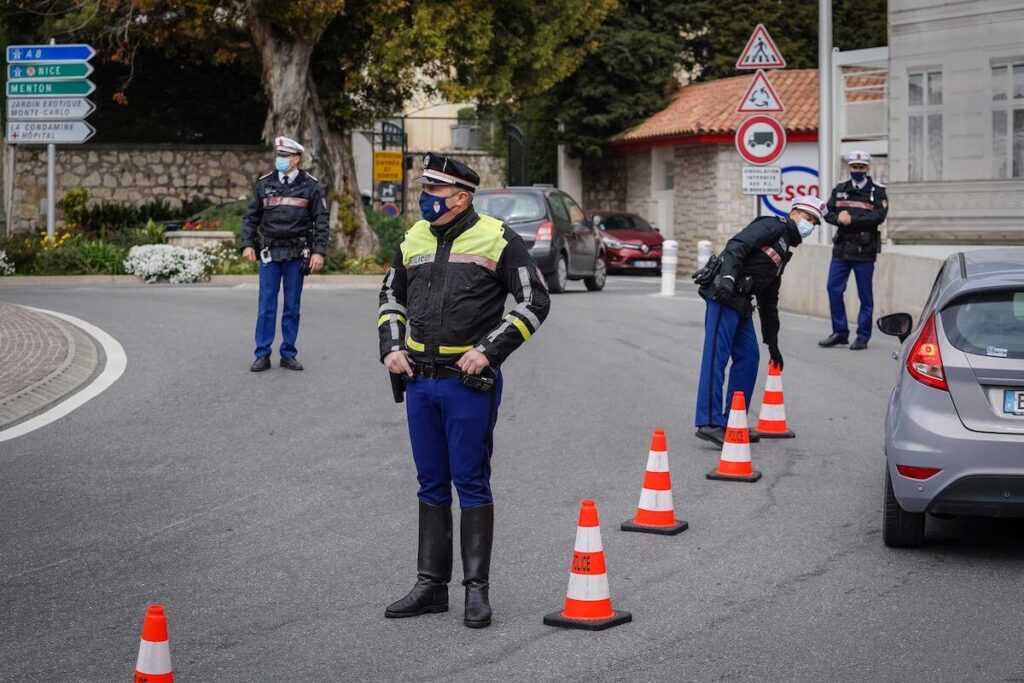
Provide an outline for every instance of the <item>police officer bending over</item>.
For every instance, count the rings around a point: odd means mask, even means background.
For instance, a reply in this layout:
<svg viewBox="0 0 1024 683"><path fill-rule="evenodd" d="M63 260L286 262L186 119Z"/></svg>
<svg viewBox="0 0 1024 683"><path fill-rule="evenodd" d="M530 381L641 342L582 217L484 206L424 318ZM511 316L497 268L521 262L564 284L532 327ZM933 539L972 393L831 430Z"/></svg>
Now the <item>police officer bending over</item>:
<svg viewBox="0 0 1024 683"><path fill-rule="evenodd" d="M791 250L800 244L821 222L825 209L824 203L815 196L804 196L794 199L789 215L784 217L771 216L758 218L729 240L722 254L694 275L700 296L706 301L705 332L695 417L696 437L722 446L727 420L728 403L723 403L722 387L727 363L732 359L726 400L736 391L743 391L748 408L758 373L759 353L752 318L754 308L752 298L756 297L764 343L768 346L770 359L782 369L783 359L778 344L779 319L778 303L782 272L792 255ZM750 440L759 440L752 432Z"/></svg>
<svg viewBox="0 0 1024 683"><path fill-rule="evenodd" d="M278 296L282 281L284 286L284 309L281 320L282 343L280 347L281 367L293 370L304 369L297 359L296 340L299 326L301 293L305 274L320 272L330 239L328 210L324 193L316 178L297 168L304 149L298 142L286 137L276 137L275 142L275 169L258 180L244 220L240 239L243 256L250 261L260 260L258 314L255 335L255 359L250 368L254 373L269 369L271 349L275 336Z"/></svg>
<svg viewBox="0 0 1024 683"><path fill-rule="evenodd" d="M429 153L424 159L420 207L423 218L410 228L386 275L380 295L379 319L380 355L389 371L407 378L407 413L412 449L419 482L419 520L417 580L409 594L387 607L385 617L396 618L447 611L453 557L452 482L458 492L461 515L461 551L466 591L464 625L474 628L486 627L492 621L488 593L493 529L493 507L490 478L493 433L502 391L501 364L518 346L535 334L549 311L549 298L543 280L521 237L494 218L476 213L472 203L480 176L463 163ZM504 315L507 295L512 294L516 304Z"/></svg>
<svg viewBox="0 0 1024 683"><path fill-rule="evenodd" d="M855 277L860 305L856 338L849 348L854 351L866 349L872 330L873 300L872 280L875 260L881 249L880 225L885 219L888 207L886 188L867 175L871 161L869 153L857 151L846 156L851 178L834 187L827 204L828 210L824 220L838 226L827 284L832 322L832 334L819 342L819 346L828 347L847 344L849 333L844 297L851 269Z"/></svg>

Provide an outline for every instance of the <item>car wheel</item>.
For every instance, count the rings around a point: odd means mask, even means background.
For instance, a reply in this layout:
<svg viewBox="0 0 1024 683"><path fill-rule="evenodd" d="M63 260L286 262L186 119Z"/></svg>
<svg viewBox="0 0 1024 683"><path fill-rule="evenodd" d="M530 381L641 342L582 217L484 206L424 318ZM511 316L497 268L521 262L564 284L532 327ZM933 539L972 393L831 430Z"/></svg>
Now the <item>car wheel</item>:
<svg viewBox="0 0 1024 683"><path fill-rule="evenodd" d="M891 477L887 467L885 479L885 489L883 519L883 542L890 547L919 547L923 545L924 539L925 513L910 513L903 510L895 496L892 485Z"/></svg>
<svg viewBox="0 0 1024 683"><path fill-rule="evenodd" d="M603 255L599 255L598 259L595 265L595 271L593 276L584 278L584 283L588 291L599 291L603 289L605 285L607 277L607 270L605 261Z"/></svg>
<svg viewBox="0 0 1024 683"><path fill-rule="evenodd" d="M564 254L560 254L557 259L555 271L550 275L546 277L548 288L551 293L561 293L565 292L568 282L568 269L567 260Z"/></svg>

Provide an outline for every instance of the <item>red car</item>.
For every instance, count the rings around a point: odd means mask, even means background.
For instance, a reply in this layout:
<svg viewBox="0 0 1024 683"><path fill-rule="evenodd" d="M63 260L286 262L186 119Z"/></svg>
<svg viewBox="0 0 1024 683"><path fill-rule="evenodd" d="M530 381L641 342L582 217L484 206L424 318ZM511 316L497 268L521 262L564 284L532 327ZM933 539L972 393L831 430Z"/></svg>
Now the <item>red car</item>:
<svg viewBox="0 0 1024 683"><path fill-rule="evenodd" d="M588 211L588 215L599 230L605 249L605 260L608 271L644 270L660 272L661 264L663 236L643 218L635 214L621 211Z"/></svg>

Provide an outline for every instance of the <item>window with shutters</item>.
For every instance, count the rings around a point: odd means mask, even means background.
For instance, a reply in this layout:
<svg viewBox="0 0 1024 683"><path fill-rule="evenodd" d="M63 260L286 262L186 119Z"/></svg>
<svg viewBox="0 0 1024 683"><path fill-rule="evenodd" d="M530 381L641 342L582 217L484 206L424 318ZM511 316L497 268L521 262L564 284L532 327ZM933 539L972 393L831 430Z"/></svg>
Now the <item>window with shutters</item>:
<svg viewBox="0 0 1024 683"><path fill-rule="evenodd" d="M1024 58L1016 61L993 64L991 68L992 92L992 174L995 179L1024 178Z"/></svg>
<svg viewBox="0 0 1024 683"><path fill-rule="evenodd" d="M943 116L942 112L943 98L942 71L929 70L908 73L908 127L909 181L941 180L943 163Z"/></svg>

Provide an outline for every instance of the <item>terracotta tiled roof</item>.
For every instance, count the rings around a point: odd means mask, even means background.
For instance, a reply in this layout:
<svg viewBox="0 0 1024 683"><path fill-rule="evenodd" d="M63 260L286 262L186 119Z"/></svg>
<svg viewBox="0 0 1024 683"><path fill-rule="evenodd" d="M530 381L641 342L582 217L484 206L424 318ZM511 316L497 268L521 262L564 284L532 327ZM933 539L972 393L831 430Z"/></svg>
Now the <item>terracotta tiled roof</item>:
<svg viewBox="0 0 1024 683"><path fill-rule="evenodd" d="M662 138L693 135L733 135L738 125L749 115L734 112L754 76L750 74L684 86L668 106L633 128L611 138L611 144L623 144L653 141ZM818 81L816 69L769 71L768 79L786 108L786 113L775 114L790 133L812 133L817 131L818 117Z"/></svg>

